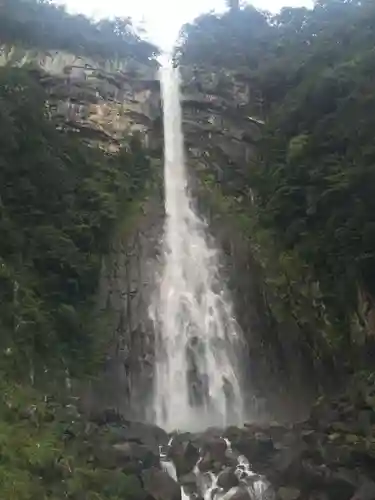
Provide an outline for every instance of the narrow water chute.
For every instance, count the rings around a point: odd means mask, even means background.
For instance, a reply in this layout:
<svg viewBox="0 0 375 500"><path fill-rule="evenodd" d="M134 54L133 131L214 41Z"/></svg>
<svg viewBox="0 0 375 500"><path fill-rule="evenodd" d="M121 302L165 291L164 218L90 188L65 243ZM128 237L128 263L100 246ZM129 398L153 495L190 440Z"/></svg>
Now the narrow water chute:
<svg viewBox="0 0 375 500"><path fill-rule="evenodd" d="M161 81L164 116L164 154L165 224L163 243L163 258L158 286L150 310L155 328L155 370L154 407L155 423L167 430L202 430L210 426L242 425L244 417L240 359L241 334L234 318L228 293L219 276L218 253L208 242L207 224L197 215L188 187L188 177L185 163L181 112L179 71L168 59L161 69Z"/></svg>

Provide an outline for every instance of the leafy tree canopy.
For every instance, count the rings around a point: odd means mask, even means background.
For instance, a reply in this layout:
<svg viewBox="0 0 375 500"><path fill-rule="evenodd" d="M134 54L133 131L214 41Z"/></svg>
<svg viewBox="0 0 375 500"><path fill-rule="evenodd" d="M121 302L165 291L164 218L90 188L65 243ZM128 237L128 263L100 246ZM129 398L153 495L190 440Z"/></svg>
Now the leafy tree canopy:
<svg viewBox="0 0 375 500"><path fill-rule="evenodd" d="M132 473L126 475L120 466L113 466L111 439L107 431L86 422L78 412L76 400L70 397L69 381L98 373L109 340L105 313L95 312L95 301L102 262L119 227L126 227L143 198L151 173L148 153L137 136L124 137L122 150L115 154L109 154L82 139L82 134L63 129L55 118L51 117L47 94L35 75L25 68L1 67L0 72L0 392L0 498L12 500L61 499L143 500L146 496L138 477ZM33 49L62 50L101 59L126 59L150 64L157 50L141 39L128 19L94 23L83 16L71 16L48 1L30 0L5 0L0 3L0 43ZM93 455L93 442L98 450L104 450L105 461ZM52 400L47 394L57 396Z"/></svg>
<svg viewBox="0 0 375 500"><path fill-rule="evenodd" d="M45 95L41 86L22 70L3 68L0 72L0 125L2 132L0 139L0 318L1 339L0 363L19 374L39 372L40 377L53 367L70 368L85 366L84 360L92 361L92 349L100 339L89 316L92 304L91 299L96 291L102 256L106 253L115 225L125 217L128 205L142 193L149 171L149 161L139 142L133 137L128 146L113 156L83 143L77 134L71 135L59 131L55 122L46 116Z"/></svg>
<svg viewBox="0 0 375 500"><path fill-rule="evenodd" d="M107 60L132 59L148 64L158 53L156 47L142 39L135 29L130 18L117 18L113 20L105 19L95 22L82 15L74 15L68 14L63 6L57 6L53 2L44 0L2 0L0 7L0 42L11 44L20 44L28 48L50 50L64 50L79 55L84 55Z"/></svg>
<svg viewBox="0 0 375 500"><path fill-rule="evenodd" d="M324 298L325 312L336 326L337 335L344 339L350 336L353 314L359 314L358 291L364 292L372 303L375 292L375 153L373 140L375 101L374 73L375 63L375 3L371 0L318 0L312 10L304 8L285 8L275 16L248 6L219 15L206 14L182 29L179 54L182 64L194 64L202 68L225 68L245 77L250 87L258 89L262 95L265 126L258 157L252 166L243 166L242 186L251 188L255 196L259 233L268 231L280 256L289 251L307 269L311 279L318 284ZM244 198L242 211L246 214L254 213L254 207ZM224 194L227 186L221 185Z"/></svg>

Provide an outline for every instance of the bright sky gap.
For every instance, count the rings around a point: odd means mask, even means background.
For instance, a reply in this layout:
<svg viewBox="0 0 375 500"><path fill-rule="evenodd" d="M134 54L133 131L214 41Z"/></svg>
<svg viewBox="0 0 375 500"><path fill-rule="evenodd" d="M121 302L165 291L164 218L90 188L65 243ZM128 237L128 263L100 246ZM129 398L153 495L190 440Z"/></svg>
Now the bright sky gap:
<svg viewBox="0 0 375 500"><path fill-rule="evenodd" d="M225 0L134 0L130 1L122 0L56 0L56 3L65 4L69 12L76 13L81 13L93 18L115 17L130 16L147 31L148 36L152 42L163 48L171 46L176 39L180 28L183 24L192 20L199 15L213 10L219 12L225 10ZM302 6L312 7L313 0L254 0L251 2L255 7L276 12L285 6L297 7Z"/></svg>

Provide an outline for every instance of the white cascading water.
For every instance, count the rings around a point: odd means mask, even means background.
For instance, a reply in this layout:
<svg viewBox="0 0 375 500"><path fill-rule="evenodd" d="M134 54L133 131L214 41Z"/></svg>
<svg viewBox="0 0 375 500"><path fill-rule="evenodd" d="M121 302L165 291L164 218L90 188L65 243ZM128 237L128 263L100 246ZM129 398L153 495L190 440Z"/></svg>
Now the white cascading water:
<svg viewBox="0 0 375 500"><path fill-rule="evenodd" d="M195 476L198 496L196 494L190 495L186 493L184 487L181 487L181 500L193 500L200 497L204 500L231 500L235 498L239 498L251 500L275 500L275 496L274 491L269 481L264 477L252 472L248 459L243 455L233 450L230 441L224 437L226 445L226 458L230 461L234 475L238 481L237 485L225 489L219 485L219 473L215 473L211 471L201 472L199 465L202 459L202 454L193 469L193 475ZM168 457L168 449L172 446L173 438L171 438L168 444L166 453L160 448L161 467L176 481L178 480L176 469L172 461ZM202 451L200 448L200 455Z"/></svg>
<svg viewBox="0 0 375 500"><path fill-rule="evenodd" d="M169 61L161 68L161 79L164 114L165 210L166 216L163 245L163 260L158 289L150 309L150 314L155 326L155 367L154 412L155 423L168 431L177 430L199 431L211 426L243 425L243 402L238 351L241 347L241 338L226 291L218 276L218 252L208 244L206 224L198 216L193 208L188 188L187 173L185 166L181 114L179 70Z"/></svg>

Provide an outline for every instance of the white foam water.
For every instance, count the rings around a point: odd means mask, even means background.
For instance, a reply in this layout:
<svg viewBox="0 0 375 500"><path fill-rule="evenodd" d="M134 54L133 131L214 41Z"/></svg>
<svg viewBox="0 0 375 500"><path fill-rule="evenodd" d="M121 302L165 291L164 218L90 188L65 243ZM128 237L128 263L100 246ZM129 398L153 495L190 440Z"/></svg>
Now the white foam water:
<svg viewBox="0 0 375 500"><path fill-rule="evenodd" d="M155 423L168 431L177 430L200 431L210 426L223 427L230 425L242 425L244 417L239 350L242 346L239 328L234 318L228 293L219 276L219 262L217 250L208 244L206 223L199 217L194 209L188 186L187 170L185 166L181 114L179 72L169 60L161 69L161 80L164 115L164 142L165 224L163 243L163 259L157 288L149 311L155 327L155 380L153 405Z"/></svg>
<svg viewBox="0 0 375 500"><path fill-rule="evenodd" d="M275 493L269 481L265 477L252 472L250 464L246 457L232 450L232 445L228 439L223 438L226 443L226 456L235 464L234 473L238 480L238 485L227 489L227 490L218 485L219 474L211 471L203 472L200 471L199 464L202 459L202 455L194 467L193 472L196 478L196 483L198 495L188 495L181 485L181 500L194 500L199 497L205 500L230 500L236 498L240 498L244 500L275 500ZM173 462L167 459L167 453L160 453L162 467L174 480L178 482L177 474ZM172 447L173 437L168 444L168 448Z"/></svg>

